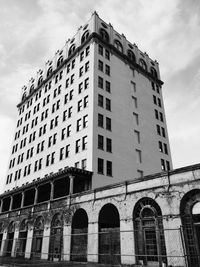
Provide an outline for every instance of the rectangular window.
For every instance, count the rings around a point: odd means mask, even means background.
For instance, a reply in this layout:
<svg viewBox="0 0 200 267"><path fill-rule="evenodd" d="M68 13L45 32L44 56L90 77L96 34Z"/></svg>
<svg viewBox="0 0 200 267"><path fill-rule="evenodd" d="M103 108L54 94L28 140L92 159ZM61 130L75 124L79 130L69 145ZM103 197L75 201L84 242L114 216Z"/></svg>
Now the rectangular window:
<svg viewBox="0 0 200 267"><path fill-rule="evenodd" d="M155 118L158 119L159 119L158 110L155 109L154 111L155 113Z"/></svg>
<svg viewBox="0 0 200 267"><path fill-rule="evenodd" d="M164 172L165 170L165 163L164 159L161 159L161 168Z"/></svg>
<svg viewBox="0 0 200 267"><path fill-rule="evenodd" d="M164 153L167 154L168 154L168 151L167 144L164 143L163 146L164 144Z"/></svg>
<svg viewBox="0 0 200 267"><path fill-rule="evenodd" d="M87 148L87 136L84 136L82 139L82 150L86 150Z"/></svg>
<svg viewBox="0 0 200 267"><path fill-rule="evenodd" d="M136 149L136 155L137 163L142 163L142 154L141 150Z"/></svg>
<svg viewBox="0 0 200 267"><path fill-rule="evenodd" d="M104 104L103 106L103 96L99 94L98 95L98 106L103 108Z"/></svg>
<svg viewBox="0 0 200 267"><path fill-rule="evenodd" d="M139 115L137 113L133 112L134 121L136 125L139 125Z"/></svg>
<svg viewBox="0 0 200 267"><path fill-rule="evenodd" d="M78 90L79 95L82 91L83 89L83 83L82 81L79 85Z"/></svg>
<svg viewBox="0 0 200 267"><path fill-rule="evenodd" d="M169 170L170 170L170 162L168 161L166 161L166 169Z"/></svg>
<svg viewBox="0 0 200 267"><path fill-rule="evenodd" d="M105 81L105 83L106 91L110 93L111 92L111 88L110 83L109 81Z"/></svg>
<svg viewBox="0 0 200 267"><path fill-rule="evenodd" d="M69 77L66 81L66 83L65 87L68 88L69 84Z"/></svg>
<svg viewBox="0 0 200 267"><path fill-rule="evenodd" d="M166 137L165 130L162 126L161 128L162 130L162 136L165 138Z"/></svg>
<svg viewBox="0 0 200 267"><path fill-rule="evenodd" d="M70 145L67 145L65 148L65 158L69 157L69 154L70 150L69 152L70 148Z"/></svg>
<svg viewBox="0 0 200 267"><path fill-rule="evenodd" d="M73 91L75 90L71 90L69 94L69 100L72 100L73 98Z"/></svg>
<svg viewBox="0 0 200 267"><path fill-rule="evenodd" d="M106 138L106 151L111 153L112 151L112 140L110 138Z"/></svg>
<svg viewBox="0 0 200 267"><path fill-rule="evenodd" d="M65 134L66 128L63 128L61 132L61 139L62 141L65 137Z"/></svg>
<svg viewBox="0 0 200 267"><path fill-rule="evenodd" d="M103 115L102 114L98 114L98 126L103 128L104 126L103 119Z"/></svg>
<svg viewBox="0 0 200 267"><path fill-rule="evenodd" d="M83 159L81 162L81 167L84 171L86 169L87 165L87 159Z"/></svg>
<svg viewBox="0 0 200 267"><path fill-rule="evenodd" d="M109 77L110 75L110 66L106 65L105 68L105 72Z"/></svg>
<svg viewBox="0 0 200 267"><path fill-rule="evenodd" d="M138 143L140 143L140 132L135 130L134 131L135 139L136 143L140 144Z"/></svg>
<svg viewBox="0 0 200 267"><path fill-rule="evenodd" d="M156 91L155 90L155 86L154 82L151 82L152 88L152 90Z"/></svg>
<svg viewBox="0 0 200 267"><path fill-rule="evenodd" d="M86 78L84 82L84 89L86 90L89 86L89 78Z"/></svg>
<svg viewBox="0 0 200 267"><path fill-rule="evenodd" d="M85 115L83 118L83 128L86 128L88 125L88 115Z"/></svg>
<svg viewBox="0 0 200 267"><path fill-rule="evenodd" d="M88 105L88 95L84 97L84 107L85 109Z"/></svg>
<svg viewBox="0 0 200 267"><path fill-rule="evenodd" d="M75 162L74 166L76 167L74 168L79 168L80 163L79 162Z"/></svg>
<svg viewBox="0 0 200 267"><path fill-rule="evenodd" d="M161 99L159 98L157 98L158 106L161 107Z"/></svg>
<svg viewBox="0 0 200 267"><path fill-rule="evenodd" d="M67 137L69 137L71 133L71 124L67 126Z"/></svg>
<svg viewBox="0 0 200 267"><path fill-rule="evenodd" d="M71 68L74 69L75 65L75 59L73 59L71 64Z"/></svg>
<svg viewBox="0 0 200 267"><path fill-rule="evenodd" d="M160 111L159 116L160 114L160 121L163 122L164 121L163 116L163 115Z"/></svg>
<svg viewBox="0 0 200 267"><path fill-rule="evenodd" d="M68 110L68 118L71 118L72 114L72 108L71 106Z"/></svg>
<svg viewBox="0 0 200 267"><path fill-rule="evenodd" d="M67 117L67 111L66 109L63 113L63 121L65 121Z"/></svg>
<svg viewBox="0 0 200 267"><path fill-rule="evenodd" d="M111 119L107 117L106 118L106 129L110 131L111 131Z"/></svg>
<svg viewBox="0 0 200 267"><path fill-rule="evenodd" d="M159 147L159 151L162 152L163 152L163 148L162 143L160 140L158 143Z"/></svg>
<svg viewBox="0 0 200 267"><path fill-rule="evenodd" d="M80 62L83 60L84 56L84 52L83 50L80 54Z"/></svg>
<svg viewBox="0 0 200 267"><path fill-rule="evenodd" d="M75 153L81 152L80 151L80 144L81 140L79 139L77 140L76 140Z"/></svg>
<svg viewBox="0 0 200 267"><path fill-rule="evenodd" d="M64 98L64 104L67 104L68 100L68 94L66 94Z"/></svg>
<svg viewBox="0 0 200 267"><path fill-rule="evenodd" d="M85 53L86 51L86 58L89 54L90 50L90 46L87 46L86 49Z"/></svg>
<svg viewBox="0 0 200 267"><path fill-rule="evenodd" d="M160 135L161 135L161 133L160 126L158 125L156 125L157 130L157 134Z"/></svg>
<svg viewBox="0 0 200 267"><path fill-rule="evenodd" d="M74 73L72 76L71 74L71 81L70 81L72 85L74 81L74 75L75 77Z"/></svg>
<svg viewBox="0 0 200 267"><path fill-rule="evenodd" d="M153 102L156 106L157 104L157 100L155 95L153 95Z"/></svg>
<svg viewBox="0 0 200 267"><path fill-rule="evenodd" d="M79 76L80 78L83 74L83 65L79 70Z"/></svg>
<svg viewBox="0 0 200 267"><path fill-rule="evenodd" d="M102 135L98 135L98 149L99 149L103 150L104 148L104 137Z"/></svg>
<svg viewBox="0 0 200 267"><path fill-rule="evenodd" d="M99 44L98 47L98 53L103 56L103 46Z"/></svg>
<svg viewBox="0 0 200 267"><path fill-rule="evenodd" d="M103 62L100 60L98 60L98 70L99 70L103 72Z"/></svg>
<svg viewBox="0 0 200 267"><path fill-rule="evenodd" d="M107 98L106 99L106 110L111 111L111 100Z"/></svg>
<svg viewBox="0 0 200 267"><path fill-rule="evenodd" d="M82 107L82 100L80 100L78 101L77 110L78 112L81 111Z"/></svg>
<svg viewBox="0 0 200 267"><path fill-rule="evenodd" d="M98 87L102 89L103 89L103 78L99 76L98 79Z"/></svg>
<svg viewBox="0 0 200 267"><path fill-rule="evenodd" d="M106 49L105 52L105 58L108 60L110 60L110 54L109 50Z"/></svg>
<svg viewBox="0 0 200 267"><path fill-rule="evenodd" d="M108 176L112 176L112 162L111 161L107 161L106 164L107 177Z"/></svg>
<svg viewBox="0 0 200 267"><path fill-rule="evenodd" d="M100 158L98 158L97 163L97 172L100 174L104 174L104 160Z"/></svg>
<svg viewBox="0 0 200 267"><path fill-rule="evenodd" d="M63 147L61 148L60 149L60 158L58 159L62 160L64 157L64 147Z"/></svg>
<svg viewBox="0 0 200 267"><path fill-rule="evenodd" d="M77 122L77 128L76 126L77 130L76 128L77 132L80 131L81 127L81 119L78 119Z"/></svg>
<svg viewBox="0 0 200 267"><path fill-rule="evenodd" d="M86 73L89 69L89 61L85 63L85 71Z"/></svg>

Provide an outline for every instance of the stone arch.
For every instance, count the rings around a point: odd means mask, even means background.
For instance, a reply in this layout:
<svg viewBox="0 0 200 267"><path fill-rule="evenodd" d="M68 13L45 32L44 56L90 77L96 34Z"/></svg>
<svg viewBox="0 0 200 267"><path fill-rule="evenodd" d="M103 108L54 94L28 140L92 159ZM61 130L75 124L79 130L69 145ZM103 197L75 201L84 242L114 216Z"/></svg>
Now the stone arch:
<svg viewBox="0 0 200 267"><path fill-rule="evenodd" d="M53 71L53 70L52 66L50 66L47 71L47 78L50 76Z"/></svg>
<svg viewBox="0 0 200 267"><path fill-rule="evenodd" d="M40 86L42 84L43 80L43 76L40 76L38 80L38 86Z"/></svg>
<svg viewBox="0 0 200 267"><path fill-rule="evenodd" d="M70 48L69 49L68 56L71 56L74 52L76 48L75 44L72 44Z"/></svg>
<svg viewBox="0 0 200 267"><path fill-rule="evenodd" d="M123 47L120 41L116 39L115 41L114 39L114 46L119 52L123 53Z"/></svg>
<svg viewBox="0 0 200 267"><path fill-rule="evenodd" d="M24 92L22 96L22 101L25 100L26 96L26 92Z"/></svg>
<svg viewBox="0 0 200 267"><path fill-rule="evenodd" d="M29 94L31 94L34 90L34 85L33 83L30 87Z"/></svg>
<svg viewBox="0 0 200 267"><path fill-rule="evenodd" d="M19 229L19 234L16 250L17 250L17 254L16 256L18 257L22 257L23 259L25 255L25 251L27 239L28 227L28 223L27 219L23 219L20 224Z"/></svg>
<svg viewBox="0 0 200 267"><path fill-rule="evenodd" d="M115 205L114 205L110 203L104 205L101 209L99 213L99 262L101 263L114 264L120 264L120 218L118 210Z"/></svg>
<svg viewBox="0 0 200 267"><path fill-rule="evenodd" d="M183 230L184 239L187 255L188 266L191 267L195 267L200 266L200 233L200 225L199 227L200 219L200 207L199 209L200 201L200 189L195 189L186 193L181 200L180 207L180 212Z"/></svg>
<svg viewBox="0 0 200 267"><path fill-rule="evenodd" d="M43 241L44 224L44 220L43 216L39 216L35 219L33 231L32 248L31 254L32 258L41 258L42 245Z"/></svg>
<svg viewBox="0 0 200 267"><path fill-rule="evenodd" d="M157 79L158 78L157 71L156 72L155 68L151 67L150 71L153 77Z"/></svg>
<svg viewBox="0 0 200 267"><path fill-rule="evenodd" d="M81 38L81 44L82 44L88 39L89 35L89 31L87 29L83 34Z"/></svg>
<svg viewBox="0 0 200 267"><path fill-rule="evenodd" d="M60 56L57 62L57 68L61 65L64 59L63 56Z"/></svg>
<svg viewBox="0 0 200 267"><path fill-rule="evenodd" d="M162 217L162 212L160 206L152 198L144 197L138 201L135 205L133 212L133 218L135 238L136 258L137 263L142 261L144 265L152 264L153 262L157 262L158 266L162 266L162 264L167 262L165 242L163 226Z"/></svg>
<svg viewBox="0 0 200 267"><path fill-rule="evenodd" d="M104 29L102 27L99 31L99 33L103 41L106 41L104 42L109 43L109 39L110 39L108 32Z"/></svg>
<svg viewBox="0 0 200 267"><path fill-rule="evenodd" d="M141 58L140 57L139 64L143 70L147 71L147 66L145 61Z"/></svg>
<svg viewBox="0 0 200 267"><path fill-rule="evenodd" d="M82 208L78 208L80 209L77 209L73 216L72 221L72 226L71 245L71 260L74 261L84 262L87 261L87 254L88 234L88 217L87 212Z"/></svg>
<svg viewBox="0 0 200 267"><path fill-rule="evenodd" d="M55 261L60 260L61 260L61 256L63 247L63 217L61 213L56 213L53 217L51 223L50 237L49 254L49 260Z"/></svg>
<svg viewBox="0 0 200 267"><path fill-rule="evenodd" d="M14 238L15 226L15 222L13 221L11 221L8 226L7 231L7 236L5 250L6 248L6 256L11 256L11 253L13 245Z"/></svg>
<svg viewBox="0 0 200 267"><path fill-rule="evenodd" d="M136 60L135 54L129 49L127 51L127 55L129 59L131 62L135 62Z"/></svg>

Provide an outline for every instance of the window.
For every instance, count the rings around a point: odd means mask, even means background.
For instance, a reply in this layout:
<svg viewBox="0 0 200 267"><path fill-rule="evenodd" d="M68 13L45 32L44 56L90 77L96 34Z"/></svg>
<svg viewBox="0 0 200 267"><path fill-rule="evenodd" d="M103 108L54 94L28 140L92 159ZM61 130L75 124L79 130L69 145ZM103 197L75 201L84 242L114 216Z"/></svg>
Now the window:
<svg viewBox="0 0 200 267"><path fill-rule="evenodd" d="M101 71L103 71L103 63L100 59L98 62L98 69Z"/></svg>
<svg viewBox="0 0 200 267"><path fill-rule="evenodd" d="M154 78L157 78L157 74L156 70L152 67L151 68L151 73Z"/></svg>
<svg viewBox="0 0 200 267"><path fill-rule="evenodd" d="M78 112L81 111L82 105L82 100L80 100L78 101L77 110Z"/></svg>
<svg viewBox="0 0 200 267"><path fill-rule="evenodd" d="M87 136L84 136L82 139L82 150L86 150L87 148Z"/></svg>
<svg viewBox="0 0 200 267"><path fill-rule="evenodd" d="M66 128L63 128L61 132L61 139L62 141L65 137L65 134Z"/></svg>
<svg viewBox="0 0 200 267"><path fill-rule="evenodd" d="M170 170L170 162L168 161L166 161L166 169L169 170Z"/></svg>
<svg viewBox="0 0 200 267"><path fill-rule="evenodd" d="M98 126L103 128L104 127L103 122L103 115L102 114L98 114Z"/></svg>
<svg viewBox="0 0 200 267"><path fill-rule="evenodd" d="M86 51L86 58L89 54L90 50L90 46L87 46L86 49L85 53Z"/></svg>
<svg viewBox="0 0 200 267"><path fill-rule="evenodd" d="M107 176L112 176L112 162L111 161L107 161L106 164L106 168Z"/></svg>
<svg viewBox="0 0 200 267"><path fill-rule="evenodd" d="M66 81L66 88L68 88L69 84L69 77Z"/></svg>
<svg viewBox="0 0 200 267"><path fill-rule="evenodd" d="M61 148L60 149L60 158L58 159L62 160L64 156L64 147L63 147Z"/></svg>
<svg viewBox="0 0 200 267"><path fill-rule="evenodd" d="M163 152L163 148L162 143L161 141L158 142L159 146L159 151L162 152Z"/></svg>
<svg viewBox="0 0 200 267"><path fill-rule="evenodd" d="M79 168L80 163L79 162L75 162L74 166L76 167L74 168Z"/></svg>
<svg viewBox="0 0 200 267"><path fill-rule="evenodd" d="M89 86L89 78L86 78L84 82L84 86L86 90Z"/></svg>
<svg viewBox="0 0 200 267"><path fill-rule="evenodd" d="M159 85L156 84L156 90L158 94L160 94L160 90Z"/></svg>
<svg viewBox="0 0 200 267"><path fill-rule="evenodd" d="M153 101L156 106L157 104L157 100L155 95L153 95Z"/></svg>
<svg viewBox="0 0 200 267"><path fill-rule="evenodd" d="M80 54L80 62L83 60L84 56L84 52L83 50Z"/></svg>
<svg viewBox="0 0 200 267"><path fill-rule="evenodd" d="M155 90L155 86L154 82L151 82L152 88L152 90L156 91Z"/></svg>
<svg viewBox="0 0 200 267"><path fill-rule="evenodd" d="M99 149L103 150L104 148L104 137L102 135L98 135L98 149Z"/></svg>
<svg viewBox="0 0 200 267"><path fill-rule="evenodd" d="M71 68L74 69L75 65L75 59L73 59L71 63Z"/></svg>
<svg viewBox="0 0 200 267"><path fill-rule="evenodd" d="M111 100L107 98L106 99L106 110L111 111Z"/></svg>
<svg viewBox="0 0 200 267"><path fill-rule="evenodd" d="M98 158L97 163L97 172L100 174L104 174L104 160L100 158Z"/></svg>
<svg viewBox="0 0 200 267"><path fill-rule="evenodd" d="M79 95L82 91L83 89L83 83L82 81L79 85L78 90Z"/></svg>
<svg viewBox="0 0 200 267"><path fill-rule="evenodd" d="M158 125L156 125L157 130L157 134L160 135L161 135L161 133L160 126Z"/></svg>
<svg viewBox="0 0 200 267"><path fill-rule="evenodd" d="M165 168L165 163L164 159L161 159L161 168L164 172Z"/></svg>
<svg viewBox="0 0 200 267"><path fill-rule="evenodd" d="M106 129L110 131L111 131L111 119L107 117L106 118Z"/></svg>
<svg viewBox="0 0 200 267"><path fill-rule="evenodd" d="M68 94L66 94L64 98L64 104L67 104L68 100Z"/></svg>
<svg viewBox="0 0 200 267"><path fill-rule="evenodd" d="M83 118L83 128L86 128L88 125L88 115L85 115Z"/></svg>
<svg viewBox="0 0 200 267"><path fill-rule="evenodd" d="M71 74L71 84L73 84L74 80L74 75L75 77L74 73L72 76Z"/></svg>
<svg viewBox="0 0 200 267"><path fill-rule="evenodd" d="M86 169L87 163L87 159L83 159L81 162L81 167L84 171Z"/></svg>
<svg viewBox="0 0 200 267"><path fill-rule="evenodd" d="M77 122L77 127L76 128L77 132L80 131L81 127L81 119L78 119Z"/></svg>
<svg viewBox="0 0 200 267"><path fill-rule="evenodd" d="M80 150L80 144L81 140L79 139L77 140L76 140L75 153L78 153Z"/></svg>
<svg viewBox="0 0 200 267"><path fill-rule="evenodd" d="M83 74L83 65L79 70L79 76L80 78Z"/></svg>
<svg viewBox="0 0 200 267"><path fill-rule="evenodd" d="M89 61L85 63L85 71L86 73L89 69Z"/></svg>
<svg viewBox="0 0 200 267"><path fill-rule="evenodd" d="M168 151L167 144L164 143L163 146L164 144L164 153L167 154L168 154Z"/></svg>
<svg viewBox="0 0 200 267"><path fill-rule="evenodd" d="M110 138L106 138L106 151L108 152L112 152L112 140Z"/></svg>
<svg viewBox="0 0 200 267"><path fill-rule="evenodd" d="M110 76L110 66L106 65L105 68L105 73Z"/></svg>
<svg viewBox="0 0 200 267"><path fill-rule="evenodd" d="M130 61L135 62L135 57L134 53L130 50L128 50L127 53L128 57Z"/></svg>
<svg viewBox="0 0 200 267"><path fill-rule="evenodd" d="M98 47L98 51L99 55L102 55L103 57L103 46L99 44Z"/></svg>
<svg viewBox="0 0 200 267"><path fill-rule="evenodd" d="M139 64L142 68L143 69L146 71L147 71L147 66L144 60L142 59L140 59L139 62Z"/></svg>
<svg viewBox="0 0 200 267"><path fill-rule="evenodd" d="M157 110L153 110L155 111L155 118L158 119L159 119L158 111Z"/></svg>
<svg viewBox="0 0 200 267"><path fill-rule="evenodd" d="M136 149L136 155L137 163L142 163L142 154L141 150Z"/></svg>
<svg viewBox="0 0 200 267"><path fill-rule="evenodd" d="M73 91L75 90L71 90L69 94L69 100L72 100L73 98Z"/></svg>
<svg viewBox="0 0 200 267"><path fill-rule="evenodd" d="M85 109L88 105L88 95L84 97L84 107Z"/></svg>
<svg viewBox="0 0 200 267"><path fill-rule="evenodd" d="M106 81L105 81L106 91L110 93L111 91L111 90L110 87L111 89L110 82Z"/></svg>
<svg viewBox="0 0 200 267"><path fill-rule="evenodd" d="M67 73L71 72L70 71L70 64L68 64L67 67Z"/></svg>
<svg viewBox="0 0 200 267"><path fill-rule="evenodd" d="M73 43L69 50L68 55L68 56L72 55L75 50L75 45Z"/></svg>
<svg viewBox="0 0 200 267"><path fill-rule="evenodd" d="M159 108L160 107L162 106L161 103L161 99L159 98L157 98Z"/></svg>
<svg viewBox="0 0 200 267"><path fill-rule="evenodd" d="M160 114L160 121L164 122L163 121L165 120L163 119L163 115L160 111L159 116Z"/></svg>
<svg viewBox="0 0 200 267"><path fill-rule="evenodd" d="M98 95L98 106L102 107L103 109L103 96L99 94Z"/></svg>
<svg viewBox="0 0 200 267"><path fill-rule="evenodd" d="M105 53L105 58L108 60L110 60L110 53L106 48Z"/></svg>
<svg viewBox="0 0 200 267"><path fill-rule="evenodd" d="M98 79L98 87L102 89L103 89L103 78L99 76Z"/></svg>
<svg viewBox="0 0 200 267"><path fill-rule="evenodd" d="M162 126L161 128L162 130L162 136L165 138L166 137L165 130Z"/></svg>
<svg viewBox="0 0 200 267"><path fill-rule="evenodd" d="M63 121L65 121L67 117L67 111L66 109L63 113Z"/></svg>
<svg viewBox="0 0 200 267"><path fill-rule="evenodd" d="M71 133L71 124L67 126L67 137L69 137Z"/></svg>
<svg viewBox="0 0 200 267"><path fill-rule="evenodd" d="M81 45L83 43L88 39L89 35L89 31L87 31L89 30L85 31L81 38Z"/></svg>
<svg viewBox="0 0 200 267"><path fill-rule="evenodd" d="M71 118L72 114L72 108L71 106L68 110L68 118Z"/></svg>
<svg viewBox="0 0 200 267"><path fill-rule="evenodd" d="M69 146L68 144L65 148L65 158L69 157L70 144Z"/></svg>
<svg viewBox="0 0 200 267"><path fill-rule="evenodd" d="M114 45L119 52L123 53L123 48L121 43L119 42L121 41L115 40L114 43Z"/></svg>

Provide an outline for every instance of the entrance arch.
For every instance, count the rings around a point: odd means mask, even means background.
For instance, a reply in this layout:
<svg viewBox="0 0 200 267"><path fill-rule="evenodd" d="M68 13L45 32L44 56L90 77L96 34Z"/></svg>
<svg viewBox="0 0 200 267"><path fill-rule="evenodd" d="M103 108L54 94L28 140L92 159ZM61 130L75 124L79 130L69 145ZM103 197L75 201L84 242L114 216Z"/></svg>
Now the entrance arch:
<svg viewBox="0 0 200 267"><path fill-rule="evenodd" d="M32 258L41 258L42 244L43 240L44 222L44 218L42 216L38 216L34 224L33 236L32 245L32 250L31 255L32 253Z"/></svg>
<svg viewBox="0 0 200 267"><path fill-rule="evenodd" d="M11 222L8 227L7 240L6 252L6 256L11 256L12 249L13 245L14 235L15 230L15 226L14 222Z"/></svg>
<svg viewBox="0 0 200 267"><path fill-rule="evenodd" d="M137 202L134 209L133 214L134 231L135 237L136 258L137 264L160 266L164 266L162 264L167 262L166 253L165 241L164 234L162 219L162 214L161 210L159 206L153 199L149 198L143 198Z"/></svg>
<svg viewBox="0 0 200 267"><path fill-rule="evenodd" d="M78 209L75 213L72 220L72 226L71 245L71 260L73 261L86 262L87 260L87 255L88 235L88 217L86 211L83 209Z"/></svg>
<svg viewBox="0 0 200 267"><path fill-rule="evenodd" d="M21 222L19 232L19 236L17 244L17 257L23 257L24 259L25 255L25 252L27 239L28 227L27 220L25 219Z"/></svg>
<svg viewBox="0 0 200 267"><path fill-rule="evenodd" d="M181 201L180 207L180 211L183 230L184 239L187 257L188 265L190 267L196 267L200 266L200 191L199 189L195 189L185 194Z"/></svg>
<svg viewBox="0 0 200 267"><path fill-rule="evenodd" d="M62 260L61 259L61 254L63 247L63 219L61 214L55 214L52 220L51 225L50 237L49 254L49 260L56 261Z"/></svg>
<svg viewBox="0 0 200 267"><path fill-rule="evenodd" d="M107 204L102 207L102 208L99 214L99 263L116 264L120 264L120 220L118 211L116 207L112 204Z"/></svg>

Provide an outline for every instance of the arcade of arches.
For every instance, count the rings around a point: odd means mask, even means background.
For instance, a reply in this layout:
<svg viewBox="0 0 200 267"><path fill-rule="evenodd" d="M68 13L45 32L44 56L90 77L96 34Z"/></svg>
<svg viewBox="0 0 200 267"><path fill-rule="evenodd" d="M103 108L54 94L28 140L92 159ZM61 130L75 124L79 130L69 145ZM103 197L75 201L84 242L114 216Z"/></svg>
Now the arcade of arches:
<svg viewBox="0 0 200 267"><path fill-rule="evenodd" d="M196 165L168 173L163 173L159 176L153 176L93 190L59 197L53 199L44 197L40 202L0 213L0 250L1 256L26 258L31 259L44 259L52 261L98 262L104 264L136 264L146 266L179 266L200 267L200 165ZM16 199L22 199L15 193ZM18 207L16 203L12 207ZM5 195L4 199L10 197ZM42 191L44 195L44 187Z"/></svg>

